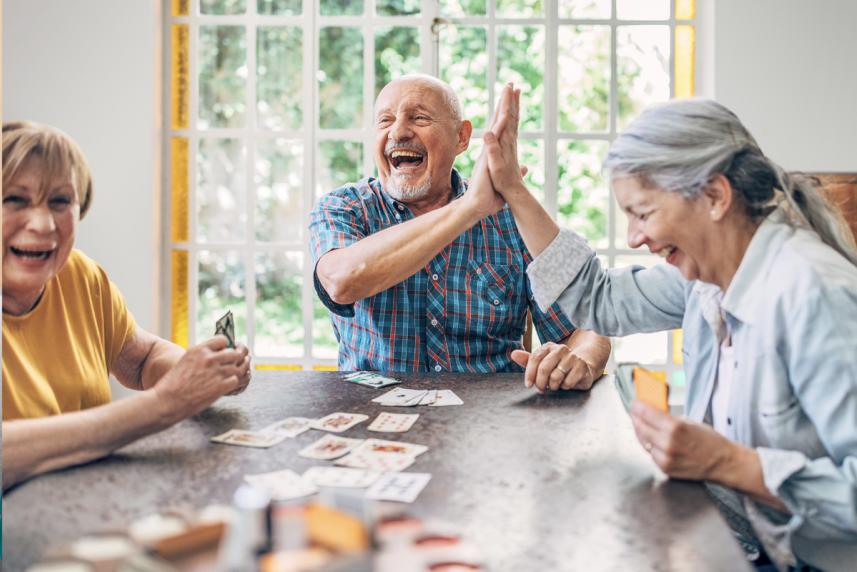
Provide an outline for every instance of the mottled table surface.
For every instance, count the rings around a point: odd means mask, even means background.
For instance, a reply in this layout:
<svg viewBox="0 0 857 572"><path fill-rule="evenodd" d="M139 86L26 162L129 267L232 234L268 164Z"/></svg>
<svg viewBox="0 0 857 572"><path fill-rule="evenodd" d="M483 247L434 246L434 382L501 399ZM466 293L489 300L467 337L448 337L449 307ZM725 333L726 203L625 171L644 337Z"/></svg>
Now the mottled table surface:
<svg viewBox="0 0 857 572"><path fill-rule="evenodd" d="M223 398L204 413L129 446L100 461L38 477L7 492L3 499L4 571L21 570L47 552L90 532L124 527L137 518L166 509L194 509L213 503L227 503L245 474L288 468L301 472L312 465L331 463L300 458L296 452L323 435L314 429L266 450L212 444L208 438L232 428L258 429L287 416L319 417L337 411L368 413L371 419L345 432L342 436L391 438L430 446L408 471L432 473L434 477L411 508L413 513L453 523L479 545L493 571L591 570L739 570L748 568L724 521L699 484L667 480L637 443L628 417L609 377L599 381L591 392L568 392L540 395L524 388L521 375L417 374L400 375L405 387L453 389L464 401L463 406L402 408L382 407L369 401L384 391L344 382L340 374L323 372L258 372L251 386L240 396ZM366 431L369 423L381 410L421 414L413 428L405 434L382 434Z"/></svg>

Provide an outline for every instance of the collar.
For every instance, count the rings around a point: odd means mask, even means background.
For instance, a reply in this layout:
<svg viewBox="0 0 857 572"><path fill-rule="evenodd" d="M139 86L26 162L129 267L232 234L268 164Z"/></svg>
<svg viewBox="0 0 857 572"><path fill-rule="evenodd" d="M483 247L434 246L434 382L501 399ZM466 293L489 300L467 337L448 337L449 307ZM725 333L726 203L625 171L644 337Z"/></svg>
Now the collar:
<svg viewBox="0 0 857 572"><path fill-rule="evenodd" d="M767 294L764 283L783 245L794 234L795 228L787 222L787 215L782 208L778 208L765 219L756 231L723 298L721 308L741 322L752 323L757 311Z"/></svg>

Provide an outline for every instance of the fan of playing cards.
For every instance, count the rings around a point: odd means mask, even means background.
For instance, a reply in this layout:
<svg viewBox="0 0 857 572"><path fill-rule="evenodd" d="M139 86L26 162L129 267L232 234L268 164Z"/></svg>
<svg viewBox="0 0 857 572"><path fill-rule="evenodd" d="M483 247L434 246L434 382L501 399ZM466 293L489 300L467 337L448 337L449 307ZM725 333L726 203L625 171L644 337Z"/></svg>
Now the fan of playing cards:
<svg viewBox="0 0 857 572"><path fill-rule="evenodd" d="M429 447L420 444L373 438L349 438L341 435L369 419L367 414L348 412L334 412L320 418L289 417L256 431L233 429L210 439L217 443L259 448L269 448L287 439L293 439L311 430L325 432L324 436L306 444L298 453L299 457L321 461L331 461L333 465L311 467L301 475L288 468L265 473L245 476L246 481L268 492L272 499L282 501L307 497L318 492L320 487L367 488L364 498L412 503L432 478L429 473L404 473ZM402 407L429 406L434 407L462 405L463 401L451 390L426 390L397 387L370 401L381 406ZM368 425L367 430L378 433L404 433L412 428L420 416L416 413L395 413L383 411ZM398 384L403 381L368 372L353 372L343 376L346 381L376 389ZM217 330L234 343L232 314L228 312L217 324Z"/></svg>
<svg viewBox="0 0 857 572"><path fill-rule="evenodd" d="M230 348L235 348L234 320L231 311L227 311L226 314L217 320L215 328L215 335L224 335L227 339L229 349Z"/></svg>

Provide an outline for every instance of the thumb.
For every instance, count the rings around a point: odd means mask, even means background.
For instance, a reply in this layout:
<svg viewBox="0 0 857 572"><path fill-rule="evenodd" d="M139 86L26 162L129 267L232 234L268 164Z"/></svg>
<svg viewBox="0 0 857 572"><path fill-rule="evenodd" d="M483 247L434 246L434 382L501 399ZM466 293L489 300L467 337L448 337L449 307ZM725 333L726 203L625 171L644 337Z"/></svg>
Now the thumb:
<svg viewBox="0 0 857 572"><path fill-rule="evenodd" d="M519 350L515 349L517 350L513 350L510 357L514 362L523 367L526 367L527 364L531 355L531 353L524 350Z"/></svg>

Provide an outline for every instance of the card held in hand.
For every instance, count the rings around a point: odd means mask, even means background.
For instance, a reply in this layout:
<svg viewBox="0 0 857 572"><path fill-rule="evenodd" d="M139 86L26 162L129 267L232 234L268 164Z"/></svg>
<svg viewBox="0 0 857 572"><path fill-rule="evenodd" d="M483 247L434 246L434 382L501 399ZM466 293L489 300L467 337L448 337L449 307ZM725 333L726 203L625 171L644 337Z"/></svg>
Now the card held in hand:
<svg viewBox="0 0 857 572"><path fill-rule="evenodd" d="M234 320L230 309L221 318L217 320L215 330L215 335L224 335L227 339L229 348L235 348Z"/></svg>
<svg viewBox="0 0 857 572"><path fill-rule="evenodd" d="M633 379L636 390L636 398L643 402L664 412L669 413L668 395L669 395L669 386L664 375L659 375L656 373L641 367L635 367L633 370Z"/></svg>

